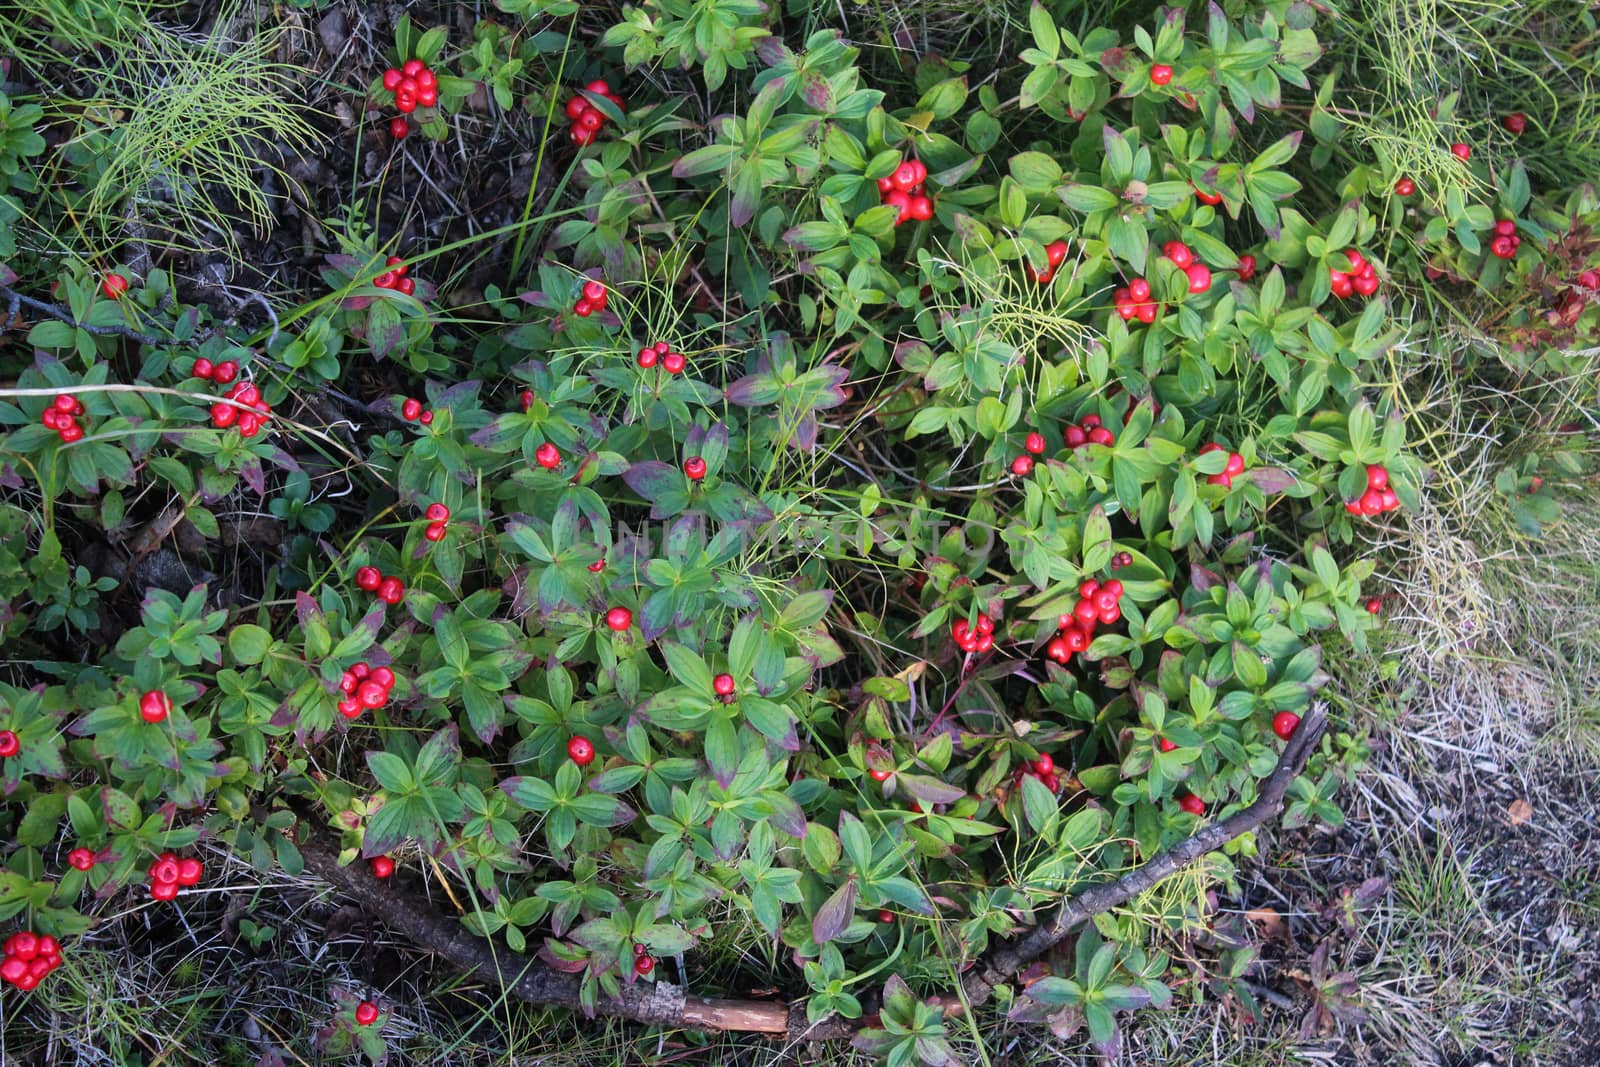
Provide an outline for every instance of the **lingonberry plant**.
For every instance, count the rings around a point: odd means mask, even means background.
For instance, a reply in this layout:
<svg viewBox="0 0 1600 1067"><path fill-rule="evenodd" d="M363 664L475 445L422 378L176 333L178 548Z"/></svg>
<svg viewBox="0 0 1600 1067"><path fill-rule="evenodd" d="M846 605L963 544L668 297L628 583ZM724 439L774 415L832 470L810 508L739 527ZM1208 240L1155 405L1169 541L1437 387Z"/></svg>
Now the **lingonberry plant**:
<svg viewBox="0 0 1600 1067"><path fill-rule="evenodd" d="M525 103L555 131L565 202L486 272L425 229L381 239L350 220L318 228L318 292L256 332L179 301L160 269L137 278L18 259L0 283L62 294L31 330L0 409L9 530L60 575L9 587L2 625L27 684L0 686L0 782L16 834L0 905L19 925L0 975L32 989L107 898L140 889L165 902L204 880L198 843L299 871L304 843L326 839L397 894L415 866L447 879L468 931L577 976L586 1007L674 974L727 923L778 944L811 1020L865 1017L865 977L894 975L860 1044L903 1062L945 1054L940 1010L919 998L1070 896L1249 806L1326 683L1325 644L1364 645L1380 624L1367 535L1418 508L1427 471L1407 449L1404 407L1369 383L1403 333L1390 316L1397 262L1413 259L1452 281L1526 283L1505 324L1534 353L1599 321L1592 193L1560 206L1535 196L1521 165L1481 173L1493 205L1431 192L1378 157L1352 164L1333 201L1305 189L1307 117L1320 47L1309 7L1212 7L1203 31L1169 8L1150 27L1066 29L1038 4L997 88L928 64L911 95L870 86L860 52L832 30L795 40L761 4L627 6L604 38L609 64L552 76ZM1168 1000L1166 955L1084 932L1072 968L1015 994L1014 1011L1115 1047L1120 1012ZM446 76L448 34L400 23L394 55L366 96L441 141L479 84ZM102 590L63 562L137 525L147 553L170 537L210 562L174 592L129 564ZM695 118L630 75L659 61L698 72L728 108ZM260 569L221 575L255 511L293 517L308 532L256 550ZM328 1048L381 1048L378 1004L339 992ZM1302 817L1335 818L1320 752L1299 792ZM1484 167L1464 146L1439 143L1450 168Z"/></svg>

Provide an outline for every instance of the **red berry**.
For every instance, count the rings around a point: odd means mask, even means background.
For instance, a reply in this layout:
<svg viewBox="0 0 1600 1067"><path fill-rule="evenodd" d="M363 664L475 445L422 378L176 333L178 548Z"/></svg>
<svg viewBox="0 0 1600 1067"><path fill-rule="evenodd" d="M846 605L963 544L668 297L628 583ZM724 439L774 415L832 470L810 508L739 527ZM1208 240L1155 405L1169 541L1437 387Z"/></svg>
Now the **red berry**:
<svg viewBox="0 0 1600 1067"><path fill-rule="evenodd" d="M1409 177L1401 177L1395 182L1394 189L1395 194L1401 197L1409 197L1415 193L1416 186L1414 180Z"/></svg>
<svg viewBox="0 0 1600 1067"><path fill-rule="evenodd" d="M695 456L685 460L683 466L684 473L691 480L700 480L704 478L707 472L707 465L703 457Z"/></svg>
<svg viewBox="0 0 1600 1067"><path fill-rule="evenodd" d="M337 708L341 715L349 719L353 719L359 716L363 710L361 704L357 699L352 697L338 701Z"/></svg>
<svg viewBox="0 0 1600 1067"><path fill-rule="evenodd" d="M436 105L438 101L438 93L436 88L423 88L419 86L416 96L419 106L428 107L432 107Z"/></svg>
<svg viewBox="0 0 1600 1067"><path fill-rule="evenodd" d="M1509 259L1514 256L1516 247L1513 243L1513 238L1503 235L1494 237L1490 244L1490 252L1498 258Z"/></svg>
<svg viewBox="0 0 1600 1067"><path fill-rule="evenodd" d="M363 682L359 685L354 697L363 708L376 709L383 706L388 698L388 692L385 687L374 681L369 680Z"/></svg>
<svg viewBox="0 0 1600 1067"><path fill-rule="evenodd" d="M1059 663L1065 664L1069 661L1070 655L1066 641L1059 637L1049 641L1046 646L1045 653L1047 657Z"/></svg>
<svg viewBox="0 0 1600 1067"><path fill-rule="evenodd" d="M566 746L569 757L573 763L581 767L590 765L595 757L595 748L591 741L580 735L571 738Z"/></svg>
<svg viewBox="0 0 1600 1067"><path fill-rule="evenodd" d="M20 740L17 734L10 730L0 730L0 758L9 758L17 755L20 750Z"/></svg>
<svg viewBox="0 0 1600 1067"><path fill-rule="evenodd" d="M1069 250L1067 242L1063 240L1057 240L1045 245L1048 263L1051 268L1058 267L1064 260Z"/></svg>
<svg viewBox="0 0 1600 1067"><path fill-rule="evenodd" d="M404 117L396 116L390 120L388 127L391 137L396 140L404 139L408 135L410 127L408 122Z"/></svg>
<svg viewBox="0 0 1600 1067"><path fill-rule="evenodd" d="M1191 263L1185 270L1188 280L1188 289L1191 294L1202 294L1209 290L1212 281L1211 272L1205 264L1199 263Z"/></svg>
<svg viewBox="0 0 1600 1067"><path fill-rule="evenodd" d="M1526 129L1529 122L1523 113L1517 112L1504 116L1501 121L1502 127L1515 136L1520 136Z"/></svg>
<svg viewBox="0 0 1600 1067"><path fill-rule="evenodd" d="M1043 435L1037 432L1031 432L1025 437L1024 447L1027 452L1034 454L1040 454L1046 449L1046 441Z"/></svg>
<svg viewBox="0 0 1600 1067"><path fill-rule="evenodd" d="M901 163L891 175L891 182L899 190L909 193L917 183L916 169L909 160Z"/></svg>
<svg viewBox="0 0 1600 1067"><path fill-rule="evenodd" d="M401 73L403 77L414 77L427 68L425 62L415 57L404 62L401 68Z"/></svg>
<svg viewBox="0 0 1600 1067"><path fill-rule="evenodd" d="M1184 243L1177 241L1170 241L1163 246L1163 255L1170 260L1180 269L1187 269L1194 261L1192 252ZM1134 295L1138 299L1145 299L1148 295L1148 285L1146 285L1144 295L1134 294L1130 284L1130 295Z"/></svg>
<svg viewBox="0 0 1600 1067"><path fill-rule="evenodd" d="M1600 271L1592 270L1585 270L1578 275L1577 280L1577 284L1583 287L1591 289L1600 289Z"/></svg>
<svg viewBox="0 0 1600 1067"><path fill-rule="evenodd" d="M419 415L418 420L422 425L427 426L433 422L434 414L431 410L424 411Z"/></svg>
<svg viewBox="0 0 1600 1067"><path fill-rule="evenodd" d="M586 146L592 143L596 138L596 132L574 125L569 132L569 136L572 141L580 146ZM587 310L581 314L588 314Z"/></svg>
<svg viewBox="0 0 1600 1067"><path fill-rule="evenodd" d="M28 963L17 956L7 956L0 964L0 978L15 985L28 973Z"/></svg>
<svg viewBox="0 0 1600 1067"><path fill-rule="evenodd" d="M1199 816L1204 814L1205 808L1204 801L1192 794L1186 794L1177 801L1181 810L1194 815Z"/></svg>
<svg viewBox="0 0 1600 1067"><path fill-rule="evenodd" d="M1464 143L1457 142L1450 145L1450 152L1459 159L1463 161L1469 161L1471 154L1471 150L1470 146Z"/></svg>
<svg viewBox="0 0 1600 1067"><path fill-rule="evenodd" d="M1052 756L1046 753L1041 753L1033 762L1033 769L1036 774L1041 775L1047 775L1053 772L1055 765Z"/></svg>
<svg viewBox="0 0 1600 1067"><path fill-rule="evenodd" d="M179 887L176 881L154 882L150 887L150 893L152 898L159 901L171 901L177 896Z"/></svg>
<svg viewBox="0 0 1600 1067"><path fill-rule="evenodd" d="M68 864L79 871L88 871L95 866L95 855L89 848L79 847L73 849L68 855Z"/></svg>
<svg viewBox="0 0 1600 1067"><path fill-rule="evenodd" d="M576 121L585 113L592 110L593 106L588 100L581 96L575 96L568 100L565 106L565 112L569 120Z"/></svg>
<svg viewBox="0 0 1600 1067"><path fill-rule="evenodd" d="M374 877L385 880L393 874L395 867L394 861L389 856L376 856L369 861L370 870Z"/></svg>
<svg viewBox="0 0 1600 1067"><path fill-rule="evenodd" d="M1369 488L1381 491L1388 486L1388 471L1381 465L1368 465L1366 469L1367 483Z"/></svg>
<svg viewBox="0 0 1600 1067"><path fill-rule="evenodd" d="M1092 579L1086 579L1078 586L1078 593L1081 598L1092 598L1100 591L1101 585L1099 581Z"/></svg>
<svg viewBox="0 0 1600 1067"><path fill-rule="evenodd" d="M395 91L398 87L403 77L402 73L397 69L393 68L389 68L384 71L382 82L384 89L391 92Z"/></svg>
<svg viewBox="0 0 1600 1067"><path fill-rule="evenodd" d="M881 924L893 924L896 920L894 913L886 909L880 909L878 913L878 919Z"/></svg>
<svg viewBox="0 0 1600 1067"><path fill-rule="evenodd" d="M1368 599L1365 603L1365 608L1368 613L1375 615L1380 614L1382 609L1382 598L1375 596Z"/></svg>
<svg viewBox="0 0 1600 1067"><path fill-rule="evenodd" d="M445 523L441 522L429 523L425 528L423 535L425 539L430 542L437 542L443 539L447 534L447 527Z"/></svg>
<svg viewBox="0 0 1600 1067"><path fill-rule="evenodd" d="M1066 445L1071 448L1078 448L1088 443L1087 434L1080 426L1070 425L1064 429L1064 440Z"/></svg>
<svg viewBox="0 0 1600 1067"><path fill-rule="evenodd" d="M677 375L685 369L686 359L682 354L675 352L669 352L661 357L661 366L670 374Z"/></svg>
<svg viewBox="0 0 1600 1067"><path fill-rule="evenodd" d="M606 563L603 557L595 561L588 566L588 570L593 573L600 573L605 569Z"/></svg>
<svg viewBox="0 0 1600 1067"><path fill-rule="evenodd" d="M646 955L640 955L635 958L634 968L637 974L641 976L649 975L653 970L655 963L653 957Z"/></svg>
<svg viewBox="0 0 1600 1067"><path fill-rule="evenodd" d="M585 90L600 96L607 97L611 94L611 88L606 80L597 79L587 83Z"/></svg>
<svg viewBox="0 0 1600 1067"><path fill-rule="evenodd" d="M591 301L586 298L579 298L575 303L573 309L574 314L580 317L588 317L594 312L594 306Z"/></svg>
<svg viewBox="0 0 1600 1067"><path fill-rule="evenodd" d="M1149 76L1152 83L1157 86L1164 86L1170 83L1174 74L1173 68L1169 65L1163 64L1156 64L1151 67Z"/></svg>
<svg viewBox="0 0 1600 1067"><path fill-rule="evenodd" d="M660 358L660 354L656 352L654 348L650 346L645 346L639 350L636 362L641 369L649 369L654 367Z"/></svg>
<svg viewBox="0 0 1600 1067"><path fill-rule="evenodd" d="M735 693L736 685L735 680L731 674L723 673L715 676L713 680L713 690L719 696L726 697L731 696Z"/></svg>
<svg viewBox="0 0 1600 1067"><path fill-rule="evenodd" d="M545 442L539 446L535 453L535 460L542 467L546 469L553 469L559 466L561 462L560 452L552 442Z"/></svg>
<svg viewBox="0 0 1600 1067"><path fill-rule="evenodd" d="M1158 746L1162 752L1170 752L1176 750L1179 746L1174 742L1164 737L1158 739Z"/></svg>
<svg viewBox="0 0 1600 1067"><path fill-rule="evenodd" d="M363 1001L355 1008L354 1017L357 1024L363 1026L372 1025L379 1017L379 1009L375 1004L369 1001Z"/></svg>
<svg viewBox="0 0 1600 1067"><path fill-rule="evenodd" d="M158 723L167 718L171 708L171 703L168 697L160 690L145 692L140 698L139 707L142 718L149 723Z"/></svg>
<svg viewBox="0 0 1600 1067"><path fill-rule="evenodd" d="M930 197L919 195L913 195L909 198L905 214L907 218L917 221L926 221L933 218L933 206Z"/></svg>
<svg viewBox="0 0 1600 1067"><path fill-rule="evenodd" d="M1281 739L1287 741L1292 737L1301 721L1300 716L1288 711L1281 711L1276 714L1272 721L1273 732Z"/></svg>
<svg viewBox="0 0 1600 1067"><path fill-rule="evenodd" d="M447 506L441 503L436 502L429 505L425 510L425 518L432 521L441 521L448 520L450 516L450 512Z"/></svg>
<svg viewBox="0 0 1600 1067"><path fill-rule="evenodd" d="M1087 437L1088 443L1109 446L1113 444L1115 439L1113 434L1109 429L1102 426L1096 426L1088 431Z"/></svg>
<svg viewBox="0 0 1600 1067"><path fill-rule="evenodd" d="M356 571L355 582L360 589L371 592L378 589L382 581L382 575L376 567L370 566L362 566Z"/></svg>
<svg viewBox="0 0 1600 1067"><path fill-rule="evenodd" d="M597 132L604 124L604 116L597 110L592 108L580 114L574 122L577 127L585 130Z"/></svg>
<svg viewBox="0 0 1600 1067"><path fill-rule="evenodd" d="M179 876L179 865L176 859L169 854L165 854L154 862L149 870L149 875L153 883L176 884Z"/></svg>
<svg viewBox="0 0 1600 1067"><path fill-rule="evenodd" d="M214 365L212 361L203 357L196 359L191 370L192 376L203 379L211 379L214 372Z"/></svg>
<svg viewBox="0 0 1600 1067"><path fill-rule="evenodd" d="M203 873L203 865L201 861L192 857L186 857L179 860L177 864L178 871L176 879L179 885L187 887L197 885Z"/></svg>
<svg viewBox="0 0 1600 1067"><path fill-rule="evenodd" d="M239 366L237 362L230 360L215 364L212 380L218 384L225 385L232 383L238 374Z"/></svg>
<svg viewBox="0 0 1600 1067"><path fill-rule="evenodd" d="M1027 477L1033 471L1034 461L1031 456L1025 454L1016 456L1012 461L1010 469L1015 476Z"/></svg>
<svg viewBox="0 0 1600 1067"><path fill-rule="evenodd" d="M128 290L129 283L126 277L118 273L111 273L104 277L101 284L102 291L107 298L118 299Z"/></svg>
<svg viewBox="0 0 1600 1067"><path fill-rule="evenodd" d="M396 679L392 668L382 666L371 670L367 676L370 680L383 687L385 691L392 689Z"/></svg>
<svg viewBox="0 0 1600 1067"><path fill-rule="evenodd" d="M376 592L379 599L392 606L399 604L403 598L404 592L404 583L397 577L391 576L383 578Z"/></svg>
<svg viewBox="0 0 1600 1067"><path fill-rule="evenodd" d="M880 782L886 781L890 777L893 772L886 769L870 769L869 776L874 780Z"/></svg>
<svg viewBox="0 0 1600 1067"><path fill-rule="evenodd" d="M1197 186L1193 186L1196 198L1202 203L1213 206L1220 204L1223 198L1220 193L1206 191L1201 189Z"/></svg>
<svg viewBox="0 0 1600 1067"><path fill-rule="evenodd" d="M1131 280L1128 287L1128 297L1135 302L1147 301L1151 294L1151 288L1147 280L1141 277ZM1092 425L1085 420L1085 426Z"/></svg>
<svg viewBox="0 0 1600 1067"><path fill-rule="evenodd" d="M582 288L582 295L592 303L603 307L607 299L607 289L601 281L591 280L585 283Z"/></svg>
<svg viewBox="0 0 1600 1067"><path fill-rule="evenodd" d="M633 620L632 612L627 607L617 606L608 610L605 616L605 623L614 632L624 632L630 628Z"/></svg>

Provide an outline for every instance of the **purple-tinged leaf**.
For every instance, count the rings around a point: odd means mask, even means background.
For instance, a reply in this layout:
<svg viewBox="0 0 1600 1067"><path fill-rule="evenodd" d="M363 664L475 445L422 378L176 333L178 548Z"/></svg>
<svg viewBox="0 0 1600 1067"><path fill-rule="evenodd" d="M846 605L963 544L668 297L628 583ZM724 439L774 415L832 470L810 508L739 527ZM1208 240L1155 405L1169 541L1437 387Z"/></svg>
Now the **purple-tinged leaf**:
<svg viewBox="0 0 1600 1067"><path fill-rule="evenodd" d="M651 460L633 464L622 475L623 482L642 498L653 503L672 490L682 490L684 475L675 468L664 462Z"/></svg>
<svg viewBox="0 0 1600 1067"><path fill-rule="evenodd" d="M825 944L841 935L850 925L854 917L857 894L856 878L852 875L838 888L818 910L813 919L812 939L819 944Z"/></svg>
<svg viewBox="0 0 1600 1067"><path fill-rule="evenodd" d="M1298 479L1293 471L1278 467L1258 467L1246 472L1244 476L1265 494L1275 494L1284 492L1298 484Z"/></svg>

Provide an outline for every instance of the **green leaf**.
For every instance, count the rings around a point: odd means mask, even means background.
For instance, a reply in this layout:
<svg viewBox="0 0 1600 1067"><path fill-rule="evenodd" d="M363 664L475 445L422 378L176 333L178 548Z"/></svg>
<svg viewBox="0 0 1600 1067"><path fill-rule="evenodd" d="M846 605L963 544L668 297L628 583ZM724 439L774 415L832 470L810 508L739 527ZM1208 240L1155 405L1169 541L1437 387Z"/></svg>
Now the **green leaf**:
<svg viewBox="0 0 1600 1067"><path fill-rule="evenodd" d="M266 656L273 642L270 632L259 626L251 624L243 624L230 631L228 639L229 650L236 662L242 665L252 665L260 663Z"/></svg>

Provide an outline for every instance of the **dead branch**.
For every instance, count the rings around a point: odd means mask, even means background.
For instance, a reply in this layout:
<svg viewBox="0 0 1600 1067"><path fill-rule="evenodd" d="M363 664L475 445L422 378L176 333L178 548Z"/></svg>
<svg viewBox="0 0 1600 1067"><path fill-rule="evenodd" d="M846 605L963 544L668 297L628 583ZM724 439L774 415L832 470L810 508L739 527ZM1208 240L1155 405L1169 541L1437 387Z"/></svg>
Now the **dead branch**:
<svg viewBox="0 0 1600 1067"><path fill-rule="evenodd" d="M1253 803L1223 820L1211 824L1122 877L1095 886L1063 902L1047 920L1017 940L999 945L964 975L957 990L936 999L952 1016L987 1003L996 987L1012 979L1023 967L1062 941L1082 922L1120 905L1230 841L1263 825L1278 813L1291 781L1300 774L1326 728L1326 712L1318 707L1307 714ZM339 865L335 851L314 837L300 844L309 870L359 900L370 913L420 947L439 954L460 969L501 985L520 1000L581 1010L580 975L559 972L540 961L502 949L468 932L460 922L432 911L393 878L383 882L371 875L365 864ZM790 1007L778 1002L720 1000L693 996L665 981L627 985L618 999L599 1001L598 1012L644 1023L694 1029L762 1033L794 1040L847 1039L876 1021L874 1016L851 1020L834 1017L810 1026L802 1005Z"/></svg>

